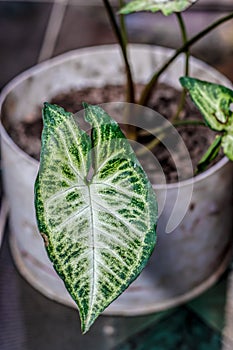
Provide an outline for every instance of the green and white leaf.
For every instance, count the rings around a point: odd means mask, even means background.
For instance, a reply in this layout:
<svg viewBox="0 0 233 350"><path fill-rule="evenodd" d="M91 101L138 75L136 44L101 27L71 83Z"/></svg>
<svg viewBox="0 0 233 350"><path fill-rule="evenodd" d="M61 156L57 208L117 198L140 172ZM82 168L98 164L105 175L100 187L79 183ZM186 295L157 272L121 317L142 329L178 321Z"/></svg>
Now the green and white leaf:
<svg viewBox="0 0 233 350"><path fill-rule="evenodd" d="M232 133L228 133L224 135L222 141L222 145L224 152L225 155L232 161L233 161L233 131Z"/></svg>
<svg viewBox="0 0 233 350"><path fill-rule="evenodd" d="M216 131L224 131L232 128L233 122L233 112L231 109L231 105L233 102L233 91L226 87L216 84L189 77L181 77L180 81L183 87L187 89L193 101L196 105L202 114L207 125L212 129Z"/></svg>
<svg viewBox="0 0 233 350"><path fill-rule="evenodd" d="M199 0L134 0L132 1L131 1L123 7L120 11L121 14L129 14L134 12L145 11L149 11L153 12L162 11L162 13L166 16L167 16L175 12L181 12L185 10L193 4Z"/></svg>
<svg viewBox="0 0 233 350"><path fill-rule="evenodd" d="M78 305L81 321L82 331L86 332L98 316L114 299L118 297L139 274L145 265L153 250L156 239L155 229L157 218L157 205L154 192L128 141L124 136L116 122L103 110L96 106L85 105L85 119L92 127L92 135L88 136L76 123L70 113L65 112L62 108L46 103L43 112L44 127L42 135L42 145L40 167L35 185L35 203L38 226L44 240L49 256L71 295Z"/></svg>
<svg viewBox="0 0 233 350"><path fill-rule="evenodd" d="M187 89L193 101L196 105L202 114L206 123L212 130L222 132L221 144L223 148L225 154L229 159L233 160L233 90L230 89L221 85L216 84L192 78L188 77L181 77L180 81L183 87Z"/></svg>

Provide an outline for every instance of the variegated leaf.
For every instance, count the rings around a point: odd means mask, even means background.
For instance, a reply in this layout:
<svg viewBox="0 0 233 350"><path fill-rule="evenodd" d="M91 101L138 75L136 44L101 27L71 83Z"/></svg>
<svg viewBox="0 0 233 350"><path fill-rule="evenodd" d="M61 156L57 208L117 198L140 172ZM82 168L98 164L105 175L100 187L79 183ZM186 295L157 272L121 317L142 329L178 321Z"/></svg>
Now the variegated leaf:
<svg viewBox="0 0 233 350"><path fill-rule="evenodd" d="M162 13L166 16L171 14L175 12L181 12L185 10L190 6L199 0L134 0L132 1L131 1L122 8L120 12L122 14L127 14L140 11L149 11L153 12L162 11Z"/></svg>
<svg viewBox="0 0 233 350"><path fill-rule="evenodd" d="M223 149L225 154L229 159L233 160L233 146L232 142L233 138L233 90L230 89L221 85L216 84L189 77L181 77L180 81L183 87L187 89L193 101L199 109L203 116L206 123L212 130L221 132L223 133L222 142Z"/></svg>
<svg viewBox="0 0 233 350"><path fill-rule="evenodd" d="M223 136L222 142L222 146L224 151L224 153L232 162L233 160L233 132L231 133L227 133L227 134Z"/></svg>
<svg viewBox="0 0 233 350"><path fill-rule="evenodd" d="M193 101L199 109L203 116L207 125L212 129L216 131L222 131L227 130L232 128L233 122L233 112L231 108L231 104L233 103L233 91L223 86L193 78L189 77L181 77L180 81L183 87L187 89Z"/></svg>
<svg viewBox="0 0 233 350"><path fill-rule="evenodd" d="M46 104L43 111L44 126L42 137L42 144L40 168L35 186L35 202L38 225L40 231L44 239L49 256L71 295L76 302L80 313L82 331L86 332L98 316L114 299L118 297L137 276L141 272L153 250L156 238L155 229L157 217L157 205L153 190L129 143L121 131L117 123L110 118L101 108L85 104L85 119L93 127L91 137L81 130L74 120L71 114L57 106Z"/></svg>

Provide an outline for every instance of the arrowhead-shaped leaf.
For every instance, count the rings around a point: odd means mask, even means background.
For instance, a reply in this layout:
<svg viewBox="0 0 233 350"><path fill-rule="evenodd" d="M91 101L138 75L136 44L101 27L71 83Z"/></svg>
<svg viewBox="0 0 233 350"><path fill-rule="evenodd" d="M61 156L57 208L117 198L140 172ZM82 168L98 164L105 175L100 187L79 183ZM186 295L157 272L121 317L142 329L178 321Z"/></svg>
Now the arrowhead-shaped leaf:
<svg viewBox="0 0 233 350"><path fill-rule="evenodd" d="M223 86L193 78L187 77L181 77L180 81L183 87L187 89L193 101L196 105L202 114L204 118L207 125L212 129L216 131L222 131L227 130L232 128L233 122L233 113L232 109L233 97L233 91Z"/></svg>
<svg viewBox="0 0 233 350"><path fill-rule="evenodd" d="M127 14L140 11L149 11L153 12L162 11L162 13L166 16L171 14L175 12L181 12L185 10L190 6L196 2L198 1L196 0L135 0L131 1L121 9L120 13L123 14Z"/></svg>
<svg viewBox="0 0 233 350"><path fill-rule="evenodd" d="M190 94L191 98L198 108L202 114L206 123L212 130L222 132L221 144L223 148L225 154L229 159L233 160L233 94L233 90L230 89L221 85L216 84L192 78L188 77L183 77L179 79L182 85L182 86L186 88Z"/></svg>
<svg viewBox="0 0 233 350"><path fill-rule="evenodd" d="M155 196L152 188L129 143L121 131L117 123L110 118L100 107L85 105L85 119L92 125L92 133L90 137L79 128L70 113L57 106L46 104L43 111L44 128L42 135L42 144L40 168L35 186L35 202L38 225L40 231L44 239L49 256L71 295L76 302L80 313L82 331L86 332L98 316L114 299L118 297L137 276L141 272L153 250L156 238L155 229L157 218L157 206Z"/></svg>

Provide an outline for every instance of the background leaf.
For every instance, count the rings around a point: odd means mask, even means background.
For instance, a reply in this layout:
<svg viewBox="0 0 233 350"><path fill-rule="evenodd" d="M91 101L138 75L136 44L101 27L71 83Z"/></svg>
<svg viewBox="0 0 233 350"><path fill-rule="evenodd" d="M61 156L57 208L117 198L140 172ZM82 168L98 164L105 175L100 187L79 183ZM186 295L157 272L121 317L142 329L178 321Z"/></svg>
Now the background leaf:
<svg viewBox="0 0 233 350"><path fill-rule="evenodd" d="M222 145L224 152L225 155L232 161L233 161L233 133L229 133L225 135L224 134L222 141Z"/></svg>
<svg viewBox="0 0 233 350"><path fill-rule="evenodd" d="M222 132L221 145L223 148L224 154L231 160L233 160L233 92L232 90L221 85L216 84L188 77L181 77L180 81L183 87L187 89L193 101L199 109L202 114L207 125L213 130Z"/></svg>
<svg viewBox="0 0 233 350"><path fill-rule="evenodd" d="M153 12L162 11L163 14L167 16L175 12L181 12L185 10L190 6L196 2L198 1L196 0L134 0L132 1L131 1L121 9L120 13L123 14L127 14L140 11L149 11Z"/></svg>
<svg viewBox="0 0 233 350"><path fill-rule="evenodd" d="M203 171L207 168L207 167L217 156L219 152L221 147L222 135L218 135L208 149L204 155L199 162L197 166L197 168L198 172Z"/></svg>
<svg viewBox="0 0 233 350"><path fill-rule="evenodd" d="M232 128L233 122L233 113L231 109L231 105L233 102L233 91L223 86L193 78L187 77L181 77L180 81L183 87L187 89L193 101L196 105L202 114L204 118L207 125L212 129L216 131L222 131L227 130Z"/></svg>
<svg viewBox="0 0 233 350"><path fill-rule="evenodd" d="M157 220L157 205L153 190L129 143L121 131L117 123L110 118L101 108L85 105L86 110L85 119L93 126L91 138L77 126L71 114L56 106L46 104L43 111L44 127L42 135L42 146L40 167L35 186L35 201L38 226L44 240L49 256L52 261L57 272L63 279L68 290L78 305L83 333L86 332L98 316L116 297L120 295L142 270L153 250L156 238L155 231L155 224Z"/></svg>

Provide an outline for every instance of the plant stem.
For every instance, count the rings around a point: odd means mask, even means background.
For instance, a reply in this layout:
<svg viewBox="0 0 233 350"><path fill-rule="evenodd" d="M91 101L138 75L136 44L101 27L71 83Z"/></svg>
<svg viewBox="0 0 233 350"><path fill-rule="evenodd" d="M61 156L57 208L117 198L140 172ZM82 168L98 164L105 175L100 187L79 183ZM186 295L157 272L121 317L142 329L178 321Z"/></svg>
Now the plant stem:
<svg viewBox="0 0 233 350"><path fill-rule="evenodd" d="M228 15L223 17L216 21L206 28L194 36L178 49L175 52L165 63L152 77L151 79L145 87L143 91L139 100L139 104L144 105L147 103L150 97L152 90L152 89L155 85L157 83L158 79L161 75L169 66L180 54L184 52L195 43L209 33L209 32L217 27L223 23L233 18L233 12Z"/></svg>
<svg viewBox="0 0 233 350"><path fill-rule="evenodd" d="M149 135L149 133L153 133L160 134L159 139L155 136L152 140L145 145L145 148L141 149L136 152L137 156L141 156L145 154L148 150L151 150L160 143L163 138L167 135L167 130L173 126L175 127L182 126L198 126L196 125L203 126L207 127L206 126L205 122L201 120L179 120L172 123L172 124L165 127L157 128L148 131L146 130L141 130L141 132L139 132L141 136Z"/></svg>
<svg viewBox="0 0 233 350"><path fill-rule="evenodd" d="M184 46L188 41L188 39L185 23L181 14L182 13L176 13L182 36L182 41ZM183 87L179 103L177 110L175 114L172 118L172 121L174 121L178 119L181 112L184 106L185 101L186 93L185 89ZM189 61L190 55L188 47L185 51L185 57L186 55L185 62L185 70L184 75L187 76L189 75Z"/></svg>
<svg viewBox="0 0 233 350"><path fill-rule="evenodd" d="M201 120L193 119L187 120L187 119L185 120L179 120L172 123L172 125L171 125L164 127L159 127L149 130L140 130L139 133L140 136L146 136L146 135L158 133L170 128L173 125L174 127L185 126L206 126L205 122Z"/></svg>
<svg viewBox="0 0 233 350"><path fill-rule="evenodd" d="M125 39L120 30L115 17L114 13L110 4L108 0L103 0L104 5L106 9L111 24L121 49L123 57L125 63L125 67L127 79L127 94L126 101L132 103L134 103L135 99L134 87L131 70L127 54L127 49Z"/></svg>
<svg viewBox="0 0 233 350"><path fill-rule="evenodd" d="M165 136L165 133L161 133L160 135L160 139L154 138L147 144L146 144L144 148L140 148L140 149L136 151L136 155L138 156L142 156L148 152L148 150L151 150L158 145Z"/></svg>
<svg viewBox="0 0 233 350"><path fill-rule="evenodd" d="M183 45L187 45L186 44L188 41L187 31L186 28L185 23L181 14L182 13L176 13L176 14L180 28L182 36L182 39ZM190 55L188 46L185 50L186 59L185 62L185 75L188 76L189 74L189 59Z"/></svg>
<svg viewBox="0 0 233 350"><path fill-rule="evenodd" d="M125 21L125 16L122 14L120 14L120 29L124 45L125 49L126 50L128 42L126 26ZM119 5L121 9L125 4L125 1L123 0L119 0Z"/></svg>
<svg viewBox="0 0 233 350"><path fill-rule="evenodd" d="M201 120L179 120L172 123L172 125L176 127L181 126L198 126L196 125L202 126L206 126L205 122Z"/></svg>

